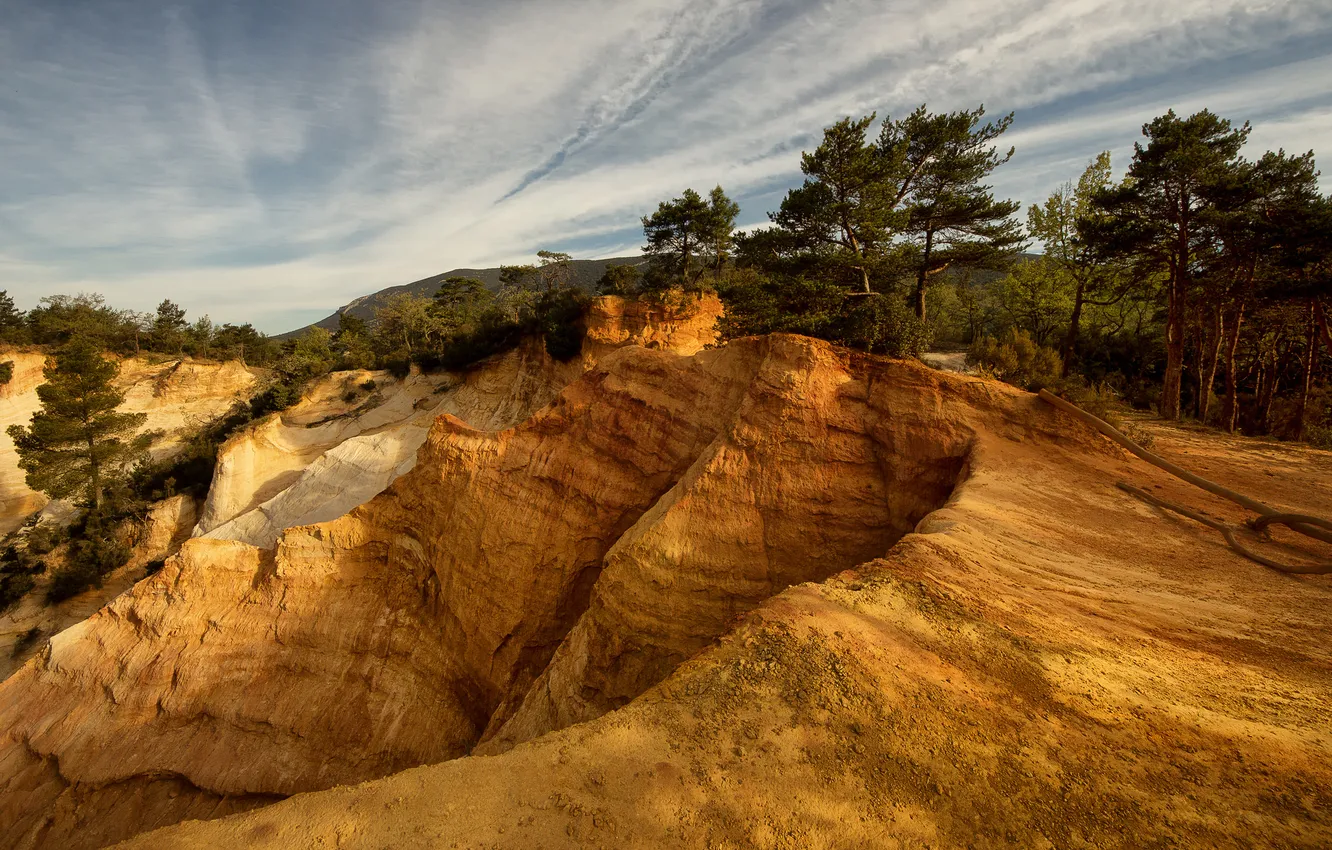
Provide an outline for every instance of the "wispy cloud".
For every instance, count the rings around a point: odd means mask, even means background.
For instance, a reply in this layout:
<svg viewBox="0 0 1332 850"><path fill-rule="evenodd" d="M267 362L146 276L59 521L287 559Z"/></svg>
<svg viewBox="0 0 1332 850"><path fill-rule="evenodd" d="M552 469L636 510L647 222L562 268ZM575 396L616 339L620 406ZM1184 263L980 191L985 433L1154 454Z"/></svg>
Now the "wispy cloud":
<svg viewBox="0 0 1332 850"><path fill-rule="evenodd" d="M1204 106L1255 125L1252 147L1305 150L1332 136L1332 10L1313 0L1188 0L1167 4L1137 0L904 0L587 0L504 3L317 0L150 4L129 0L67 5L28 0L2 0L6 21L0 39L0 284L28 306L49 292L97 289L119 304L145 310L166 296L223 321L251 320L274 332L299 324L369 291L454 267L518 259L543 246L609 254L637 245L637 217L680 189L721 183L743 202L742 222L754 224L798 176L798 151L841 114L986 105L994 114L1016 109L1016 158L995 176L999 192L1034 202L1101 150L1112 149L1122 166L1142 123L1169 106L1184 111Z"/></svg>

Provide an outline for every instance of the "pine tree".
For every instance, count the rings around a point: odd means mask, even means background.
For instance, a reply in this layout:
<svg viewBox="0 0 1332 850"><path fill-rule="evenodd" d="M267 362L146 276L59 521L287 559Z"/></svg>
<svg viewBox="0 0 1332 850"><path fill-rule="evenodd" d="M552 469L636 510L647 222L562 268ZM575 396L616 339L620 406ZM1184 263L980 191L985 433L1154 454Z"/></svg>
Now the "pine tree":
<svg viewBox="0 0 1332 850"><path fill-rule="evenodd" d="M703 234L703 248L708 254L713 264L714 277L720 278L733 247L735 224L741 208L727 196L722 187L718 185L710 193L708 203L708 215Z"/></svg>
<svg viewBox="0 0 1332 850"><path fill-rule="evenodd" d="M1012 200L999 201L982 181L1014 155L1012 147L1002 156L992 143L1011 126L1012 114L980 126L984 107L931 116L922 107L899 123L886 125L878 148L897 184L910 181L895 194L905 206L907 220L903 228L913 248L909 265L914 273L913 307L919 320L926 320L926 292L931 279L955 265L986 267L1001 266L1022 248L1024 240L1019 223L1013 218L1020 205Z"/></svg>
<svg viewBox="0 0 1332 850"><path fill-rule="evenodd" d="M154 349L163 352L180 353L186 340L186 330L188 326L185 309L166 298L159 304L152 320L150 335Z"/></svg>
<svg viewBox="0 0 1332 850"><path fill-rule="evenodd" d="M1226 191L1241 163L1239 155L1249 133L1249 124L1236 128L1206 109L1182 120L1172 110L1142 127L1148 144L1137 143L1126 181L1121 186L1098 194L1095 205L1108 216L1088 234L1102 250L1144 258L1168 273L1166 332L1166 358L1160 412L1167 419L1179 419L1189 296L1202 264L1215 244L1216 215L1230 199Z"/></svg>
<svg viewBox="0 0 1332 850"><path fill-rule="evenodd" d="M5 290L0 290L0 342L13 343L27 342L26 329L24 325L24 315L16 309L15 303Z"/></svg>
<svg viewBox="0 0 1332 850"><path fill-rule="evenodd" d="M707 241L712 212L708 204L694 189L686 189L681 197L660 203L656 212L642 219L646 242L643 251L655 269L669 280L678 280L689 286L697 279L693 260L703 250Z"/></svg>
<svg viewBox="0 0 1332 850"><path fill-rule="evenodd" d="M846 118L825 129L823 140L815 150L802 155L801 170L807 177L801 186L789 191L778 212L769 215L773 222L807 249L816 252L829 252L834 263L850 269L864 293L871 293L871 268L876 250L886 246L891 235L896 199L889 191L885 161L873 145L867 142L866 133L876 116L872 114L859 119Z"/></svg>
<svg viewBox="0 0 1332 850"><path fill-rule="evenodd" d="M43 407L34 414L29 428L14 424L7 430L15 444L28 486L55 499L83 496L92 507L100 507L106 493L126 467L144 452L150 438L136 435L147 416L117 412L125 396L111 385L119 367L101 356L87 341L75 340L57 352L44 369L45 383L36 390Z"/></svg>

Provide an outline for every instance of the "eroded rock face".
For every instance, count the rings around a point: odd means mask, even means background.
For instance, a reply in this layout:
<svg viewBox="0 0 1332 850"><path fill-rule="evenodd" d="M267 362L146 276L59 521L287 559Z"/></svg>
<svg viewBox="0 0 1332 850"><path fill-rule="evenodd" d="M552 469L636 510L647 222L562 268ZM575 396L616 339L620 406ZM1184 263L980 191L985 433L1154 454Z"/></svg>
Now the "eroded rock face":
<svg viewBox="0 0 1332 850"><path fill-rule="evenodd" d="M46 357L38 352L6 352L0 355L0 360L14 363L12 379L0 388L0 534L7 534L19 526L24 518L42 507L47 501L45 497L26 486L25 474L18 466L17 453L12 439L7 432L10 425L30 425L32 415L41 405L35 393L37 386L44 382L43 369Z"/></svg>
<svg viewBox="0 0 1332 850"><path fill-rule="evenodd" d="M162 572L72 629L0 687L0 715L10 732L0 748L0 841L22 846L79 846L78 812L106 810L107 800L136 800L83 847L222 805L243 807L460 756L482 741L493 751L618 707L653 685L771 594L877 557L948 497L969 455L977 421L1004 418L1006 400L980 408L923 365L855 358L817 341L781 336L740 341L690 357L633 347L612 352L534 415L508 431L479 430L446 413L435 421L413 468L372 501L337 520L286 531L274 551L207 537L190 541ZM163 776L180 783L168 806L153 789Z"/></svg>
<svg viewBox="0 0 1332 850"><path fill-rule="evenodd" d="M296 406L237 435L222 448L213 485L196 535L273 547L284 528L332 520L371 499L413 467L433 421L446 413L484 431L512 428L552 401L561 390L610 351L629 344L692 355L714 341L722 303L714 296L691 297L673 305L658 305L610 296L592 300L586 319L587 332L581 356L568 364L553 361L536 339L464 373L416 374L398 381L384 372L337 373L319 381Z"/></svg>

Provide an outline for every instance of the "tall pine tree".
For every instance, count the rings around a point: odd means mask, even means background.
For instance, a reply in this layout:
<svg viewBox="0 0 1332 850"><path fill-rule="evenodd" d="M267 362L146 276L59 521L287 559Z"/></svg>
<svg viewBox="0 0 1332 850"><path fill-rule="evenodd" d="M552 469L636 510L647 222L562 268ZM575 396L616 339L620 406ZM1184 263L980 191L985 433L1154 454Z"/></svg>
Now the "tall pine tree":
<svg viewBox="0 0 1332 850"><path fill-rule="evenodd" d="M1148 144L1137 143L1127 178L1121 186L1097 194L1096 206L1107 215L1088 232L1102 250L1146 258L1168 274L1165 366L1160 412L1165 419L1179 419L1188 303L1196 274L1215 246L1217 215L1233 197L1229 191L1235 170L1241 167L1240 152L1250 131L1247 123L1238 129L1206 109L1182 119L1172 110L1142 127Z"/></svg>
<svg viewBox="0 0 1332 850"><path fill-rule="evenodd" d="M136 435L147 417L143 415L117 412L125 396L111 384L118 372L117 365L103 358L90 343L77 339L59 350L44 369L45 383L36 390L43 407L33 415L30 427L11 425L8 432L15 444L28 486L54 499L81 497L94 507L100 507L108 489L114 484L122 470L146 450L149 437Z"/></svg>
<svg viewBox="0 0 1332 850"><path fill-rule="evenodd" d="M908 216L902 230L909 240L909 266L916 280L911 301L918 319L926 320L926 295L931 279L953 266L994 267L1002 265L1020 250L1025 243L1019 222L1013 217L1020 205L1012 200L997 200L990 187L983 182L998 167L1013 157L1013 148L1001 155L992 143L1011 126L1012 113L994 122L980 123L985 113L983 108L931 115L921 108L895 125L886 126L880 142L880 154L892 165L888 172L908 183L897 190Z"/></svg>

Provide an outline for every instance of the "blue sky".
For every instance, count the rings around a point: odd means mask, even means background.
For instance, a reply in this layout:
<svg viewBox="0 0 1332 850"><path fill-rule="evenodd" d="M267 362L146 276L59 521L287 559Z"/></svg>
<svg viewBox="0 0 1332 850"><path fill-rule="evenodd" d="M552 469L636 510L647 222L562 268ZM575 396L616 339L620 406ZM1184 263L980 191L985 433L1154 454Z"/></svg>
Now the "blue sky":
<svg viewBox="0 0 1332 850"><path fill-rule="evenodd" d="M1143 123L1168 108L1186 112L1204 107L1255 126L1248 151L1332 149L1332 7L1323 0L1064 0L543 0L273 0L158 3L140 0L0 0L0 285L27 308L45 294L99 291L117 306L148 310L166 296L217 321L248 321L276 333L321 317L356 296L452 268L522 260L543 247L593 257L634 252L641 239L637 218L686 187L724 186L742 205L741 224L761 223L798 178L799 150L813 146L822 127L846 114L900 114L924 102L937 111L985 104L990 113L1017 112L1007 139L1018 153L993 179L1001 195L1035 203L1107 148L1122 170Z"/></svg>

